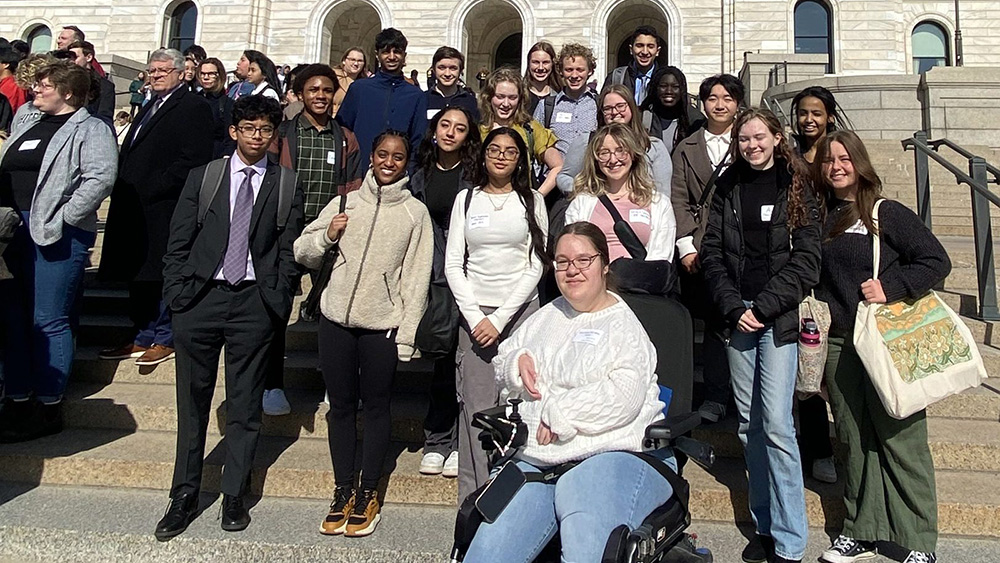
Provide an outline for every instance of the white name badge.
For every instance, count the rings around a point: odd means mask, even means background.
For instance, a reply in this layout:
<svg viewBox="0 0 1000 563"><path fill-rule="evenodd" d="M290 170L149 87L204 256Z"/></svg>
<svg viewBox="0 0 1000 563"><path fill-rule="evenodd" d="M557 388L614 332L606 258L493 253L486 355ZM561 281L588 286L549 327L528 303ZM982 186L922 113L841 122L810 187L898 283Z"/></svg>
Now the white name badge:
<svg viewBox="0 0 1000 563"><path fill-rule="evenodd" d="M760 209L760 220L763 222L770 222L773 212L774 205L762 205Z"/></svg>
<svg viewBox="0 0 1000 563"><path fill-rule="evenodd" d="M629 212L629 223L638 223L651 224L651 217L650 212L644 209L630 209Z"/></svg>
<svg viewBox="0 0 1000 563"><path fill-rule="evenodd" d="M327 154L326 160L327 164L334 165L336 165L336 151L328 151Z"/></svg>
<svg viewBox="0 0 1000 563"><path fill-rule="evenodd" d="M429 122L439 111L442 111L439 109L428 109L427 112L427 118Z"/></svg>
<svg viewBox="0 0 1000 563"><path fill-rule="evenodd" d="M18 150L21 151L30 151L35 149L40 143L40 139L35 139L29 140L23 142L20 146Z"/></svg>
<svg viewBox="0 0 1000 563"><path fill-rule="evenodd" d="M562 123L567 124L572 122L572 113L568 112L557 112L555 116L555 123Z"/></svg>
<svg viewBox="0 0 1000 563"><path fill-rule="evenodd" d="M859 219L854 225L849 228L845 229L845 233L851 233L863 235L868 235L869 232L863 222Z"/></svg>
<svg viewBox="0 0 1000 563"><path fill-rule="evenodd" d="M468 219L468 225L470 230L472 230L489 227L490 223L490 214L478 214L476 215L470 215Z"/></svg>
<svg viewBox="0 0 1000 563"><path fill-rule="evenodd" d="M582 329L577 332L572 341L575 343L585 343L589 345L597 345L603 337L605 331L594 329Z"/></svg>

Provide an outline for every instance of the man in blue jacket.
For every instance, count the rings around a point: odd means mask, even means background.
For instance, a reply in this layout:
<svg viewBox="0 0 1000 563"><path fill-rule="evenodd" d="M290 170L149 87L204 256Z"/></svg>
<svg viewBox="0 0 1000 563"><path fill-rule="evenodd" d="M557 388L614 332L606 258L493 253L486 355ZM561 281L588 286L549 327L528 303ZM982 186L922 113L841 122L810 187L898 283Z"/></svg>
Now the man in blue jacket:
<svg viewBox="0 0 1000 563"><path fill-rule="evenodd" d="M389 129L395 129L408 133L412 152L418 147L427 126L427 97L418 87L405 82L403 72L408 42L403 34L395 28L386 28L376 35L375 46L380 68L372 78L352 83L336 116L337 122L355 133L360 147L360 170L368 170L370 163L370 155L374 139L381 133Z"/></svg>

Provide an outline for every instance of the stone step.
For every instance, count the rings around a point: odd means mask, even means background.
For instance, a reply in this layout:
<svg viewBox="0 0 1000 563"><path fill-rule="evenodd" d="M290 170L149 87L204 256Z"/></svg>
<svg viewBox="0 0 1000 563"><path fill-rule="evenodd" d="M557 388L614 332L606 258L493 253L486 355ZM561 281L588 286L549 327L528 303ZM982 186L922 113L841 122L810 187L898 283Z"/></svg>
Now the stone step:
<svg viewBox="0 0 1000 563"><path fill-rule="evenodd" d="M948 418L929 418L928 423L928 440L936 469L954 471L1000 473L1000 421ZM728 457L743 456L743 449L736 434L737 422L734 417L695 430L694 437L714 446L717 456ZM831 425L831 440L842 457L847 451L834 437L833 425Z"/></svg>
<svg viewBox="0 0 1000 563"><path fill-rule="evenodd" d="M107 386L91 384L71 385L68 390L64 411L66 425L75 428L106 429L129 432L154 431L176 432L178 420L174 385L115 382ZM283 416L264 416L262 435L285 438L321 439L325 444L328 431L326 417L329 407L323 402L324 394L323 390L287 389L286 394L293 412ZM392 397L392 435L394 440L410 444L423 445L423 422L429 405L425 392L399 391ZM219 386L214 394L208 429L209 433L217 435L224 433L225 410L222 406L225 399L225 389Z"/></svg>
<svg viewBox="0 0 1000 563"><path fill-rule="evenodd" d="M27 443L0 446L0 480L19 483L167 490L170 484L173 462L174 434L162 432L141 432L130 434L113 431L70 429L58 435ZM326 441L302 439L296 441L264 437L260 440L251 488L267 497L290 497L328 500L334 486ZM942 534L1000 537L1000 490L996 486L999 473L936 471L939 512L939 529ZM740 458L720 458L710 471L689 463L683 475L691 484L691 509L694 520L748 523L745 470ZM397 444L393 449L389 465L395 464L395 470L384 485L386 502L444 506L453 506L457 492L455 480L418 475L420 453L408 451ZM816 483L808 480L806 498L810 525L839 528L843 517L842 486ZM203 491L217 492L222 453L216 436L210 436Z"/></svg>

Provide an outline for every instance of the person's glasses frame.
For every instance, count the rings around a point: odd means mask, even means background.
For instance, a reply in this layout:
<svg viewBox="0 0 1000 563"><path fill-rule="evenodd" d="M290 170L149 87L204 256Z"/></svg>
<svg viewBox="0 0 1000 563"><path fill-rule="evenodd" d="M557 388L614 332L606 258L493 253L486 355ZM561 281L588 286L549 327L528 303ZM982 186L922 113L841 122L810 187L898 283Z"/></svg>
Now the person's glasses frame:
<svg viewBox="0 0 1000 563"><path fill-rule="evenodd" d="M264 138L269 138L273 136L275 132L275 128L272 126L268 126L256 127L252 125L243 125L237 126L237 130L247 137L251 137L258 132Z"/></svg>
<svg viewBox="0 0 1000 563"><path fill-rule="evenodd" d="M168 69L148 68L146 73L150 76L166 76L179 69L172 67Z"/></svg>
<svg viewBox="0 0 1000 563"><path fill-rule="evenodd" d="M485 150L486 156L491 159L499 160L501 155L503 155L503 160L513 161L518 159L520 153L518 149L511 147L504 149L490 145Z"/></svg>
<svg viewBox="0 0 1000 563"><path fill-rule="evenodd" d="M553 262L553 266L556 271L563 272L568 270L571 265L579 271L587 271L597 258L601 256L600 254L595 254L590 256L583 256L572 259L554 260Z"/></svg>
<svg viewBox="0 0 1000 563"><path fill-rule="evenodd" d="M613 150L605 148L597 151L596 157L600 163L607 163L611 161L613 157L619 161L624 160L625 157L631 154L625 147L619 147Z"/></svg>
<svg viewBox="0 0 1000 563"><path fill-rule="evenodd" d="M604 115L624 114L625 111L629 106L627 102L622 102L612 105L607 105L602 107L601 110Z"/></svg>

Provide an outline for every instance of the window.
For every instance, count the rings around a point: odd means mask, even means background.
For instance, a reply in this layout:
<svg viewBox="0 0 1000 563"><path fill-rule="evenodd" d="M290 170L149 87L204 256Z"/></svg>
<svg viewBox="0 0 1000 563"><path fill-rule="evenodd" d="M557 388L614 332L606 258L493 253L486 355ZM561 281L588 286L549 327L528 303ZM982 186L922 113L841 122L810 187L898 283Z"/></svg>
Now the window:
<svg viewBox="0 0 1000 563"><path fill-rule="evenodd" d="M187 1L179 4L174 8L170 14L168 22L168 39L166 43L167 47L182 51L195 43L195 33L197 18L197 8L193 2Z"/></svg>
<svg viewBox="0 0 1000 563"><path fill-rule="evenodd" d="M52 47L52 38L50 29L44 25L38 25L30 30L25 39L25 41L29 44L31 53L40 53L49 51Z"/></svg>
<svg viewBox="0 0 1000 563"><path fill-rule="evenodd" d="M825 4L816 0L803 0L797 4L794 10L794 53L813 54L828 54L828 60L826 72L833 73L833 67L832 30L830 12Z"/></svg>
<svg viewBox="0 0 1000 563"><path fill-rule="evenodd" d="M947 32L937 23L925 21L918 24L913 30L911 37L913 60L913 71L917 74L923 73L936 66L950 66L950 40Z"/></svg>

